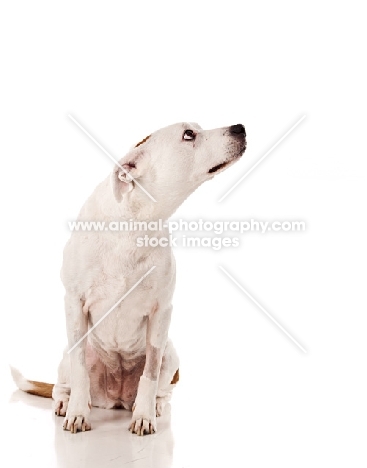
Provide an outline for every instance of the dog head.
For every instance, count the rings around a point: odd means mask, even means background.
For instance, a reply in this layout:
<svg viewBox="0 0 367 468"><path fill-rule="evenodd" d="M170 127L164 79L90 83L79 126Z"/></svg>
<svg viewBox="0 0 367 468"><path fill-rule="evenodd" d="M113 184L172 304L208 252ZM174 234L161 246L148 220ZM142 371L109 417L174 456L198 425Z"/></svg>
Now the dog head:
<svg viewBox="0 0 367 468"><path fill-rule="evenodd" d="M198 124L180 123L160 129L137 144L127 155L123 157L115 167L112 176L113 192L118 203L123 200L129 201L133 195L148 197L143 191L142 187L158 201L170 206L171 214L197 187L232 165L239 159L246 149L246 135L244 126L240 124L211 130L203 130Z"/></svg>

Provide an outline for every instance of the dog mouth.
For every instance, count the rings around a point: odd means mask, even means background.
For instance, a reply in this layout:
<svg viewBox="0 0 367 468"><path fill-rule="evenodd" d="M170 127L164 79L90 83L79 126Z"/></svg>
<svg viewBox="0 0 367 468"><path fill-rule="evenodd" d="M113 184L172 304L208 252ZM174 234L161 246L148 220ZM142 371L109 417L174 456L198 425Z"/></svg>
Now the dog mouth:
<svg viewBox="0 0 367 468"><path fill-rule="evenodd" d="M210 169L209 169L208 173L212 174L215 173L228 166L235 161L241 157L244 152L246 148L246 143L245 143L239 152L239 153L229 159L228 159L217 165L216 165Z"/></svg>
<svg viewBox="0 0 367 468"><path fill-rule="evenodd" d="M214 173L225 167L236 158L233 158L233 159L226 161L215 166L211 168L208 172L209 173Z"/></svg>

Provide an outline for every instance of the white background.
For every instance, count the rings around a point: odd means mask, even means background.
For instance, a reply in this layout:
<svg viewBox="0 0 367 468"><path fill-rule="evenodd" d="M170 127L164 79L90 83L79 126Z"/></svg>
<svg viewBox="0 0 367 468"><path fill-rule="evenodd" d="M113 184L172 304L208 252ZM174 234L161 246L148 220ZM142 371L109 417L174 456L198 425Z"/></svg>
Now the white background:
<svg viewBox="0 0 367 468"><path fill-rule="evenodd" d="M7 466L33 465L46 466L118 466L136 459L131 466L178 467L190 468L207 466L282 467L366 466L366 217L366 123L365 20L360 2L291 1L225 2L24 2L3 2L0 13L1 70L1 250L2 354L1 375L6 435ZM145 438L141 448L127 430L128 418L123 412L94 410L100 419L92 433L73 435L60 432L61 421L51 418L50 401L15 393L7 365L15 365L29 378L55 382L57 365L66 340L63 310L63 290L59 277L63 247L69 235L67 221L74 219L87 196L113 166L106 156L66 117L70 112L116 157L121 157L130 146L158 128L179 121L197 121L204 129L243 122L248 136L248 150L240 162L195 192L176 213L174 218L305 220L305 233L247 234L241 238L241 247L217 252L210 249L176 249L178 275L171 334L181 358L181 380L172 400L172 420L163 420L159 434ZM219 269L222 264L308 351L304 355ZM218 205L219 198L304 114L307 119L224 201ZM111 417L117 424L109 434Z"/></svg>

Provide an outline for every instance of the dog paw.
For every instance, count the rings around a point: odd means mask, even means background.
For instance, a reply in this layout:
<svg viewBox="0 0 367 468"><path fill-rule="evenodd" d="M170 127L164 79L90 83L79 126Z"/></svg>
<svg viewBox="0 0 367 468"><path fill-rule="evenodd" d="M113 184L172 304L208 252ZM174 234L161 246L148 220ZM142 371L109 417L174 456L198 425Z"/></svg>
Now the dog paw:
<svg viewBox="0 0 367 468"><path fill-rule="evenodd" d="M166 404L166 402L162 399L157 399L156 408L156 416L159 417L162 415L164 408Z"/></svg>
<svg viewBox="0 0 367 468"><path fill-rule="evenodd" d="M157 381L153 381L142 375L140 380L136 399L133 406L133 413L131 422L129 428L130 431L138 435L152 434L156 432L156 403Z"/></svg>
<svg viewBox="0 0 367 468"><path fill-rule="evenodd" d="M140 436L147 434L152 434L156 432L156 421L155 417L150 417L152 418L141 416L141 417L133 415L129 428L129 431L136 434Z"/></svg>
<svg viewBox="0 0 367 468"><path fill-rule="evenodd" d="M66 430L70 431L72 433L76 433L80 430L82 432L91 430L91 425L87 417L83 415L79 415L67 414L64 421L63 425L63 429Z"/></svg>
<svg viewBox="0 0 367 468"><path fill-rule="evenodd" d="M171 397L170 393L169 395L161 397L157 397L156 400L156 416L159 417L162 415L164 410L166 406L169 402Z"/></svg>
<svg viewBox="0 0 367 468"><path fill-rule="evenodd" d="M72 393L70 397L66 414L63 424L63 429L71 432L72 433L82 432L91 430L91 425L89 420L89 416L91 407L90 399L90 395L80 394L74 394Z"/></svg>
<svg viewBox="0 0 367 468"><path fill-rule="evenodd" d="M55 415L60 416L65 416L68 408L68 404L69 400L59 400L54 402L54 411Z"/></svg>

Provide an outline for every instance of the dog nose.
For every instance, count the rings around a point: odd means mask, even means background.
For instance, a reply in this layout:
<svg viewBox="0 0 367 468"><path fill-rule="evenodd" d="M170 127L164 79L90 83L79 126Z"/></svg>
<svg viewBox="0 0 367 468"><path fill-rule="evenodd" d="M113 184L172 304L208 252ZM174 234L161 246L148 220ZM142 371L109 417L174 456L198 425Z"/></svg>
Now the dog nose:
<svg viewBox="0 0 367 468"><path fill-rule="evenodd" d="M234 135L239 135L243 134L245 137L246 135L245 127L241 124L237 124L229 127L229 132Z"/></svg>

